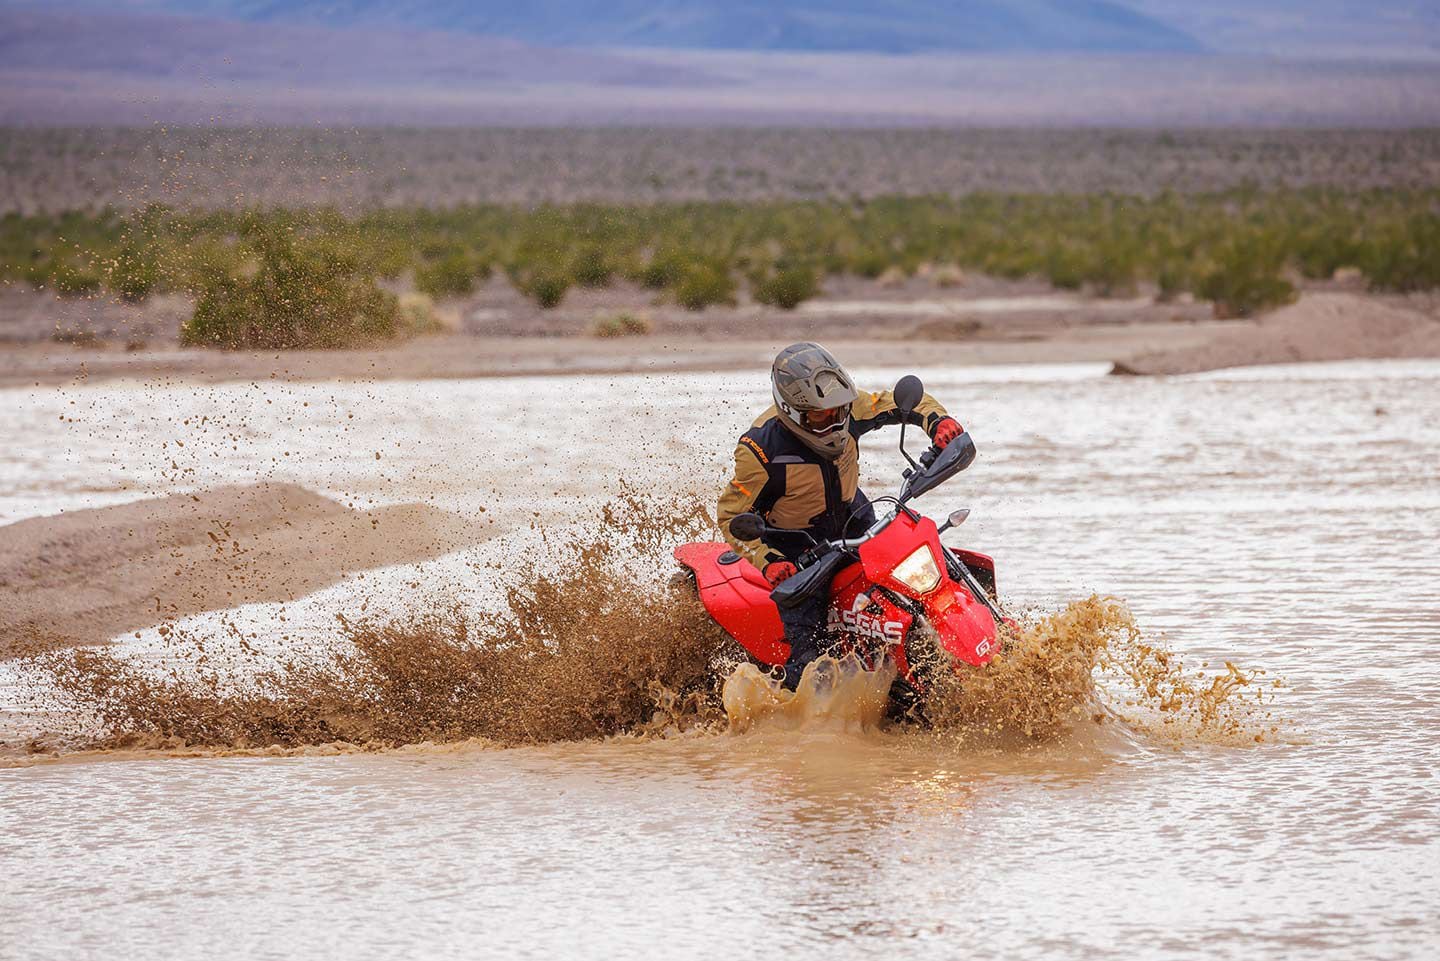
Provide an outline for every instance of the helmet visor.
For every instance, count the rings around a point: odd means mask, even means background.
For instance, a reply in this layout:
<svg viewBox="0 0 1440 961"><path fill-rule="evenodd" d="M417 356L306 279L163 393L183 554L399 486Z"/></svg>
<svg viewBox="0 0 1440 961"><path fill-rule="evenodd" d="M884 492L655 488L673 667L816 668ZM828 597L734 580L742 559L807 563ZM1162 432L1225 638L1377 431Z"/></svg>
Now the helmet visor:
<svg viewBox="0 0 1440 961"><path fill-rule="evenodd" d="M817 410L810 410L800 412L802 422L804 427L813 434L820 436L825 436L843 428L850 414L850 404Z"/></svg>

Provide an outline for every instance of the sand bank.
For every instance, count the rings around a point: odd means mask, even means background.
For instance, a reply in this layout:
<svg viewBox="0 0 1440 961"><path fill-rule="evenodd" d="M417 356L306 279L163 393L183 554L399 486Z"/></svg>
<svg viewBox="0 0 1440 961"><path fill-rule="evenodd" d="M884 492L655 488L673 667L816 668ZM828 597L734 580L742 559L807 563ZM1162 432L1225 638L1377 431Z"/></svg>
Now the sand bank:
<svg viewBox="0 0 1440 961"><path fill-rule="evenodd" d="M291 600L337 582L345 573L436 556L477 540L479 530L452 513L420 503L358 511L295 485L261 483L226 487L26 520L0 527L0 658L26 650L99 641L171 618L255 602Z"/></svg>
<svg viewBox="0 0 1440 961"><path fill-rule="evenodd" d="M1405 305L1348 292L1317 292L1304 295L1298 302L1255 321L1218 330L1202 343L1145 352L1115 364L1112 373L1130 375L1181 374L1231 367L1335 360L1440 357L1440 319Z"/></svg>
<svg viewBox="0 0 1440 961"><path fill-rule="evenodd" d="M576 336L542 337L447 335L425 337L384 348L334 351L251 352L177 348L126 350L117 345L69 346L53 344L16 345L0 352L0 388L31 388L116 380L198 383L286 381L383 381L550 375L605 375L629 373L676 373L767 369L777 349L799 339L818 339L844 357L863 358L866 364L882 367L1087 362L1109 362L1135 352L1196 346L1235 322L1149 323L1075 326L991 336L970 336L959 327L947 338L949 320L932 320L929 336L881 339L840 333L824 326L727 339L664 334L611 339Z"/></svg>

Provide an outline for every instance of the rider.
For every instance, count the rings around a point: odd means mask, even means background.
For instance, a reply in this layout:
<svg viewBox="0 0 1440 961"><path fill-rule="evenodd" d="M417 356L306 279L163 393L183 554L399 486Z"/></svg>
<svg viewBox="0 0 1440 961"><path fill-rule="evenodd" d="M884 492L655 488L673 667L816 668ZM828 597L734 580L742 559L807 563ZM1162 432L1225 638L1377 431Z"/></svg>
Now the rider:
<svg viewBox="0 0 1440 961"><path fill-rule="evenodd" d="M859 487L858 437L878 427L900 424L902 417L890 391L860 393L834 356L818 344L807 342L789 345L776 356L771 372L773 404L742 434L736 447L734 475L718 501L718 524L734 550L760 568L773 588L797 572L796 560L811 543L800 531L820 541L859 535L876 522L873 507ZM828 592L819 591L812 600L793 608L779 607L790 649L782 683L793 691L805 667L818 656L828 608ZM907 420L923 428L941 449L964 431L928 393ZM751 541L740 541L728 530L731 519L749 510L760 514L770 527L784 529Z"/></svg>

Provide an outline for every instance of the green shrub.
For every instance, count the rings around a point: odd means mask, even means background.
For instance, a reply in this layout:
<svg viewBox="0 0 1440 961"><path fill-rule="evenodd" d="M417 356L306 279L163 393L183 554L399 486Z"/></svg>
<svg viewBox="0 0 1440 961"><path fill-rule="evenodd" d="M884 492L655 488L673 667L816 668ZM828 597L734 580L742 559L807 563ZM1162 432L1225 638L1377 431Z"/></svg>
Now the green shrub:
<svg viewBox="0 0 1440 961"><path fill-rule="evenodd" d="M1336 231L1327 229L1299 238L1294 251L1295 262L1303 276L1312 279L1330 280L1338 268L1353 266L1359 262L1361 254L1360 247L1352 238Z"/></svg>
<svg viewBox="0 0 1440 961"><path fill-rule="evenodd" d="M884 251L873 248L867 248L852 255L847 262L848 272L871 280L879 277L893 264L893 258Z"/></svg>
<svg viewBox="0 0 1440 961"><path fill-rule="evenodd" d="M652 332L652 324L648 318L634 314L622 312L618 314L597 318L592 327L593 336L604 338L644 335Z"/></svg>
<svg viewBox="0 0 1440 961"><path fill-rule="evenodd" d="M1174 300L1181 294L1191 289L1193 285L1193 280L1188 270L1184 265L1177 263L1166 263L1159 268L1156 275L1156 281L1158 288L1158 299L1162 302L1169 302Z"/></svg>
<svg viewBox="0 0 1440 961"><path fill-rule="evenodd" d="M603 248L597 245L591 245L584 248L573 258L571 266L571 276L577 285L588 288L600 288L610 286L614 272L614 267L609 261Z"/></svg>
<svg viewBox="0 0 1440 961"><path fill-rule="evenodd" d="M1284 259L1277 250L1256 239L1246 238L1229 245L1222 250L1213 268L1200 279L1196 291L1197 295L1212 302L1215 316L1221 318L1249 317L1263 310L1293 302L1296 291L1292 284L1280 275Z"/></svg>
<svg viewBox="0 0 1440 961"><path fill-rule="evenodd" d="M570 286L570 279L567 273L551 267L540 267L531 271L520 280L517 285L523 294L532 299L543 309L553 309L562 302Z"/></svg>
<svg viewBox="0 0 1440 961"><path fill-rule="evenodd" d="M728 270L721 265L703 262L690 265L675 286L674 293L677 302L687 310L697 311L713 305L733 305L735 301L735 283Z"/></svg>
<svg viewBox="0 0 1440 961"><path fill-rule="evenodd" d="M415 287L419 292L436 299L470 296L474 291L477 281L482 274L482 269L471 256L463 252L452 252L431 263L425 264L417 268L415 274Z"/></svg>
<svg viewBox="0 0 1440 961"><path fill-rule="evenodd" d="M757 302L792 311L801 303L819 293L819 283L815 271L808 266L796 265L780 268L763 276L753 284L752 295Z"/></svg>
<svg viewBox="0 0 1440 961"><path fill-rule="evenodd" d="M192 318L181 328L182 343L234 349L334 348L351 346L395 336L399 317L396 298L378 287L372 278L359 275L353 262L332 248L303 249L283 225L265 225L248 231L247 246L260 260L252 277L213 273L202 288Z"/></svg>
<svg viewBox="0 0 1440 961"><path fill-rule="evenodd" d="M1050 251L1045 262L1045 274L1051 284L1058 289L1071 290L1079 290L1084 284L1090 268L1083 256L1071 246L1057 246Z"/></svg>
<svg viewBox="0 0 1440 961"><path fill-rule="evenodd" d="M51 266L45 262L33 261L24 265L21 271L24 280L37 290L49 288Z"/></svg>
<svg viewBox="0 0 1440 961"><path fill-rule="evenodd" d="M691 259L675 251L667 251L653 254L642 268L637 279L645 288L656 290L667 289L677 285L682 280Z"/></svg>
<svg viewBox="0 0 1440 961"><path fill-rule="evenodd" d="M1087 273L1087 280L1092 285L1094 293L1102 297L1132 296L1135 292L1138 268L1136 254L1130 249L1117 246L1105 245L1095 250L1095 258Z"/></svg>
<svg viewBox="0 0 1440 961"><path fill-rule="evenodd" d="M103 281L99 273L89 269L76 267L67 263L52 264L49 275L50 285L55 292L63 296L84 296L93 294L99 290Z"/></svg>
<svg viewBox="0 0 1440 961"><path fill-rule="evenodd" d="M1283 272L1292 266L1308 277L1327 277L1339 266L1358 267L1375 289L1405 291L1440 287L1440 188L1355 189L1315 188L1142 195L986 194L841 200L616 205L473 206L448 209L377 209L349 219L334 211L178 211L155 206L127 217L109 211L0 217L0 277L74 293L89 292L100 280L121 296L137 300L162 284L203 294L229 282L246 291L263 264L254 237L263 228L282 232L307 259L333 259L350 278L390 277L415 268L418 288L437 297L464 296L490 263L504 262L517 287L546 307L560 303L571 284L602 284L620 273L693 309L735 301L735 278L748 277L758 300L792 301L797 278L782 278L780 265L808 264L818 278L839 273L895 277L927 262L1005 278L1047 277L1058 287L1121 295L1143 281L1158 285L1162 299L1203 287L1223 312L1248 313L1291 296ZM1239 243L1251 245L1260 259L1250 263L1232 249Z"/></svg>
<svg viewBox="0 0 1440 961"><path fill-rule="evenodd" d="M1432 214L1420 214L1410 218L1404 229L1393 229L1378 243L1371 244L1363 255L1356 258L1372 289L1405 292L1434 289L1440 286L1440 218Z"/></svg>
<svg viewBox="0 0 1440 961"><path fill-rule="evenodd" d="M135 246L128 245L122 247L108 267L106 282L109 289L128 302L134 303L143 301L159 287L160 279L159 265L152 254Z"/></svg>

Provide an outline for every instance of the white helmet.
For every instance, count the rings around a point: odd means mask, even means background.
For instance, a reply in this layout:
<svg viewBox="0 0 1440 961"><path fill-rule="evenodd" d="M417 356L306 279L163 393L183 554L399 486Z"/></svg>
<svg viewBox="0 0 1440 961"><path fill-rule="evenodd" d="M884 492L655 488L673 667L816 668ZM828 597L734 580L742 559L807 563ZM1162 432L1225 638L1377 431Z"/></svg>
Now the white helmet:
<svg viewBox="0 0 1440 961"><path fill-rule="evenodd" d="M851 405L858 397L853 381L830 352L816 343L804 342L785 347L776 357L772 369L772 393L775 404L782 418L807 446L826 457L835 458L844 450L848 433ZM806 412L834 410L838 412L826 422L818 426L807 423Z"/></svg>

